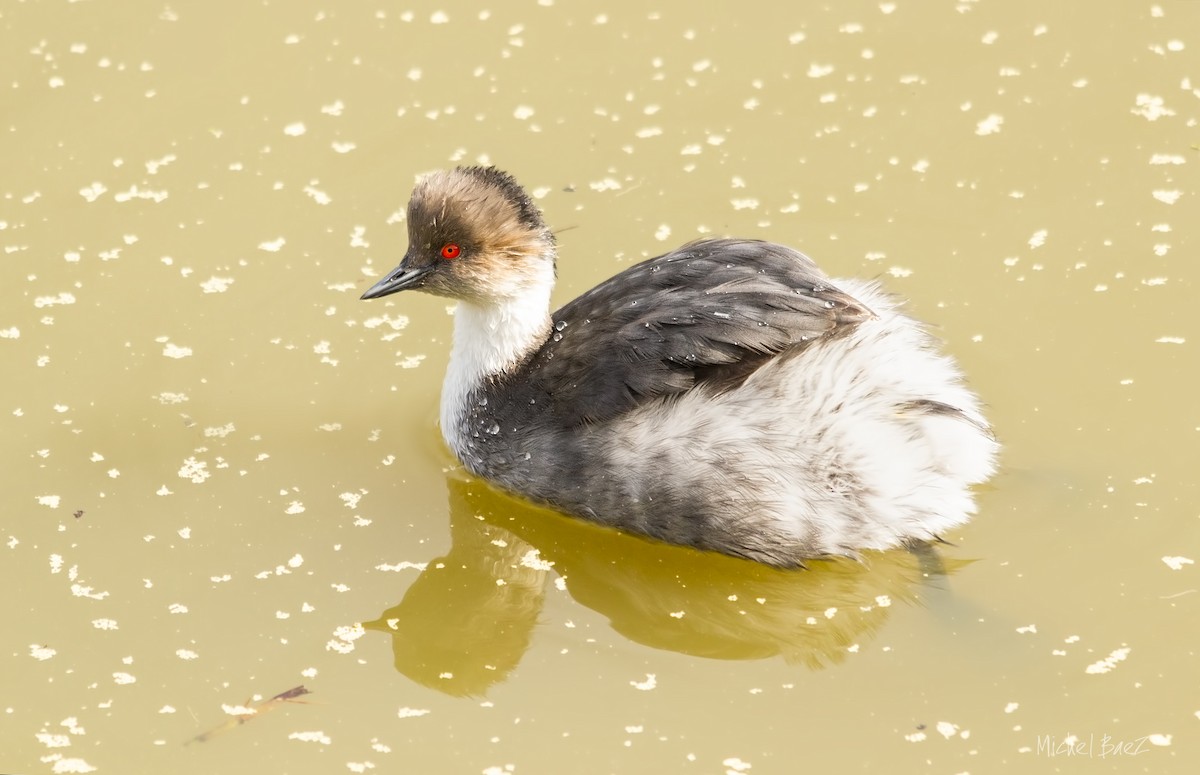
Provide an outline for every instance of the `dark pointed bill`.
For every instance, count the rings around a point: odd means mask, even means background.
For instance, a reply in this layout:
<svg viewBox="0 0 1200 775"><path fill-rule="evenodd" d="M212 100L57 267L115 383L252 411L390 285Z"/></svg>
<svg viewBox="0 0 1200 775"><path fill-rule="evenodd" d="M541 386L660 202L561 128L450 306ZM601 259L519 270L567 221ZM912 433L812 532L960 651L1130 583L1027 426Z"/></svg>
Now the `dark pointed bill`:
<svg viewBox="0 0 1200 775"><path fill-rule="evenodd" d="M360 298L364 300L376 299L400 291L421 286L424 277L432 271L435 265L431 265L420 267L409 267L407 260L398 267L390 272L382 279L367 290Z"/></svg>

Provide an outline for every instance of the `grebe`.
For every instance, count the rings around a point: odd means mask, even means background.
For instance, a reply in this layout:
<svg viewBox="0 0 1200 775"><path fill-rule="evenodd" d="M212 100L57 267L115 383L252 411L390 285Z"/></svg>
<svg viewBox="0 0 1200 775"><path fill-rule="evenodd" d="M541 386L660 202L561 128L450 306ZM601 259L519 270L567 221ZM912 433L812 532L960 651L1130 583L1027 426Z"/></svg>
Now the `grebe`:
<svg viewBox="0 0 1200 775"><path fill-rule="evenodd" d="M361 296L369 300L410 288L457 300L453 344L441 398L440 423L445 442L470 472L514 493L573 515L657 539L785 567L801 566L804 560L927 541L967 521L976 510L970 486L992 475L997 447L976 397L963 385L961 372L928 332L872 281L829 279L807 256L782 245L747 239L702 239L628 268L550 314L550 296L555 280L556 242L535 204L512 176L493 167L461 167L430 174L417 183L407 210L408 249L400 264Z"/></svg>

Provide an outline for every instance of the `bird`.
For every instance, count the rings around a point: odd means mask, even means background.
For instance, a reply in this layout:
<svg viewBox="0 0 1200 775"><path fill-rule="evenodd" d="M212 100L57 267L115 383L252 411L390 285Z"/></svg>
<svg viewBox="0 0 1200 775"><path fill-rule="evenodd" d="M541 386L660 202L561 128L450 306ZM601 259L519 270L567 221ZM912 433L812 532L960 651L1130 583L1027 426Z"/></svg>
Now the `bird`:
<svg viewBox="0 0 1200 775"><path fill-rule="evenodd" d="M703 238L630 266L551 313L558 255L556 239L539 208L513 176L493 166L461 166L420 177L406 209L408 248L399 264L361 295L367 301L410 289L456 300L451 350L440 401L440 428L445 442L467 471L504 490L566 514L657 540L785 568L805 567L806 561L940 541L943 533L966 523L977 510L972 487L993 476L999 447L978 399L938 340L875 280L829 278L811 258L790 247L757 239Z"/></svg>

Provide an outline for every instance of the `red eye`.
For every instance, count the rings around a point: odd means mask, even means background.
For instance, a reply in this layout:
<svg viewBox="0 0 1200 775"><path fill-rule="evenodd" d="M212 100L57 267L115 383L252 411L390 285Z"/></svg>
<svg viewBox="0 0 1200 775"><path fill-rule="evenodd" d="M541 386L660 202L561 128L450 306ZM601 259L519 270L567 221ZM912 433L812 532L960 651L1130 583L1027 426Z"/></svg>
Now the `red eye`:
<svg viewBox="0 0 1200 775"><path fill-rule="evenodd" d="M451 260L456 258L461 254L461 249L459 245L455 243L446 243L441 249L440 254L445 259Z"/></svg>

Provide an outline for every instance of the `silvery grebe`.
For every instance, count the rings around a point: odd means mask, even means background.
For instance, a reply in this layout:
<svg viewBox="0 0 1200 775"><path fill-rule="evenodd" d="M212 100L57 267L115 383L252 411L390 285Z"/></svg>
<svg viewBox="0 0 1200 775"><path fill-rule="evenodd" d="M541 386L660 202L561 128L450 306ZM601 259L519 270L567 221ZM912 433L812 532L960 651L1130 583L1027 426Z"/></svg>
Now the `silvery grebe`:
<svg viewBox="0 0 1200 775"><path fill-rule="evenodd" d="M362 295L369 300L410 288L457 300L452 351L441 397L440 428L449 447L469 471L513 492L570 514L675 544L726 553L781 567L799 566L806 559L925 541L965 522L976 509L969 486L992 475L997 447L976 398L963 384L960 371L932 337L874 282L829 279L808 257L788 247L753 239L701 239L626 269L551 314L549 303L555 279L556 241L532 200L511 176L493 167L462 167L425 176L415 187L407 212L409 247L400 265Z"/></svg>

